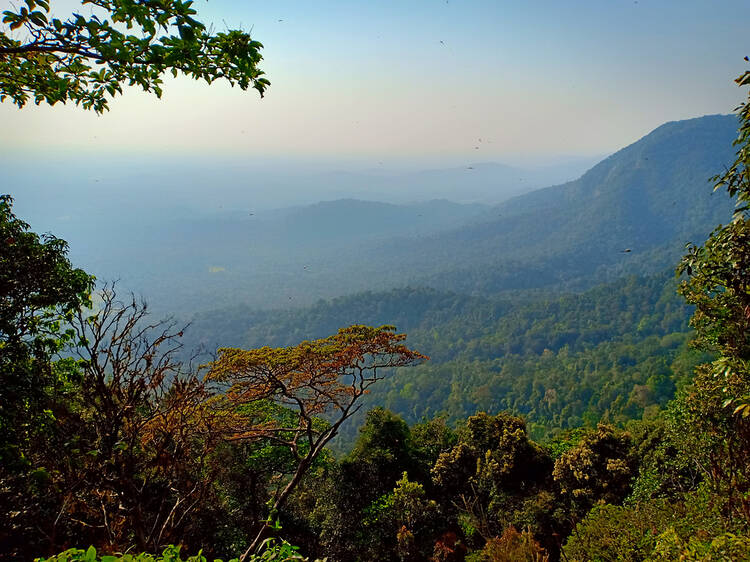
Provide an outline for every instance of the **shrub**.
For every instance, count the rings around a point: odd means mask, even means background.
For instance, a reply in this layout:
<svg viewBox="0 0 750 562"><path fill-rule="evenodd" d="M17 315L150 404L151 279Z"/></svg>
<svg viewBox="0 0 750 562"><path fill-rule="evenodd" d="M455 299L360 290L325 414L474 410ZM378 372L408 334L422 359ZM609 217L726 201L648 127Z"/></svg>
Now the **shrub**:
<svg viewBox="0 0 750 562"><path fill-rule="evenodd" d="M117 555L99 555L93 546L85 550L73 548L48 558L37 558L35 562L209 562L201 553L182 559L179 546L169 545L159 556L146 553ZM273 538L268 538L262 545L260 552L249 557L245 562L278 562L307 561L308 559L299 554L298 548L283 540L279 541ZM238 562L239 558L234 558L228 562ZM219 558L212 562L222 562Z"/></svg>

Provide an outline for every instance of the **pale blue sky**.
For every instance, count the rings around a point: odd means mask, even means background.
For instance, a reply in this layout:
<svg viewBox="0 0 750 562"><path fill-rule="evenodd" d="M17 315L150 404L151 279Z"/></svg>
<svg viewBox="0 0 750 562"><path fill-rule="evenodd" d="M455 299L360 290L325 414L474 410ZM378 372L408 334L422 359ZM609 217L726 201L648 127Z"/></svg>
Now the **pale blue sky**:
<svg viewBox="0 0 750 562"><path fill-rule="evenodd" d="M70 107L16 109L8 103L0 104L0 150L84 151L90 154L200 154L244 158L269 157L381 160L534 162L553 155L605 154L632 142L665 121L731 111L743 98L732 79L747 67L742 57L750 53L746 30L747 2L733 1L508 1L429 0L364 2L350 1L263 1L199 0L195 4L200 14L218 28L243 26L265 45L263 67L272 83L266 99L218 84L211 87L184 79L167 80L162 100L133 91L113 101L111 112L101 117ZM60 15L76 2L52 2Z"/></svg>

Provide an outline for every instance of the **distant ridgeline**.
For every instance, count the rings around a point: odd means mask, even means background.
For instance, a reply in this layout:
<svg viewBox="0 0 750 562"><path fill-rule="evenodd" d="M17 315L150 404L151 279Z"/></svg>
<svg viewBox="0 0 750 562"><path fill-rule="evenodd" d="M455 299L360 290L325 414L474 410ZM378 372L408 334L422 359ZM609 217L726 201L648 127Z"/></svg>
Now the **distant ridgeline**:
<svg viewBox="0 0 750 562"><path fill-rule="evenodd" d="M712 196L708 179L733 160L732 143L738 124L734 116L711 116L667 124L594 166L578 180L521 195L495 206L433 201L402 205L344 199L266 212L236 209L187 217L160 217L145 224L117 224L117 216L87 235L69 239L75 261L102 279L122 279L122 285L146 296L158 312L186 315L244 303L258 309L309 306L317 301L365 291L415 286L486 296L533 287L546 291L581 290L628 275L657 273L674 266L688 241L702 241L717 223L727 222L732 204L724 192ZM454 169L455 196L460 198L462 182ZM508 194L498 181L498 201ZM480 170L465 168L466 181ZM129 245L119 243L125 236Z"/></svg>
<svg viewBox="0 0 750 562"><path fill-rule="evenodd" d="M577 180L517 197L497 206L490 218L466 227L417 240L403 240L384 251L395 268L411 266L421 284L463 292L490 294L509 289L544 288L583 288L625 275L655 273L675 265L687 242L702 242L717 224L728 222L733 204L724 192L712 195L709 179L735 159L731 141L736 137L737 118L718 115L665 124L643 138L602 161Z"/></svg>
<svg viewBox="0 0 750 562"><path fill-rule="evenodd" d="M676 388L690 378L694 364L706 359L688 348L690 312L675 292L674 268L688 241L702 242L716 224L728 221L733 205L723 192L712 196L708 178L732 160L731 144L737 125L735 116L711 116L667 124L601 162L578 180L511 199L469 225L420 238L404 238L369 247L365 259L352 255L345 274L370 274L376 284L379 270L386 268L393 278L412 278L411 287L339 297L303 309L263 311L240 305L196 315L188 334L187 348L283 346L334 333L339 327L357 323L373 325L390 324L409 334L409 344L432 357L431 361L407 373L399 373L374 388L368 403L387 407L412 422L442 414L455 421L482 410L494 413L505 410L524 415L534 436L540 439L557 429L591 425L602 419L617 422L650 413L673 397ZM348 425L344 441L353 439L357 424Z"/></svg>

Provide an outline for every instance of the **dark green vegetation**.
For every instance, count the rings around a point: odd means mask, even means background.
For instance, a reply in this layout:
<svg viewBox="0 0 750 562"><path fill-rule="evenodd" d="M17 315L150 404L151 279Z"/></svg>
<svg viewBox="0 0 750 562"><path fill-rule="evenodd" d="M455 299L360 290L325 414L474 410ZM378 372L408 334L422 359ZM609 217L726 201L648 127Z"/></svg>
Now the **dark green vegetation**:
<svg viewBox="0 0 750 562"><path fill-rule="evenodd" d="M13 215L9 196L2 199L0 262L3 266L0 334L3 442L0 469L0 558L23 559L73 543L88 543L109 551L160 550L165 544L183 542L196 550L202 545L219 552L245 552L244 560L264 544L278 516L309 471L327 462L326 444L356 410L361 396L390 369L418 363L427 358L407 348L391 327L350 326L328 337L285 348L252 350L226 349L200 374L175 358L182 332L171 323L150 321L145 305L133 299L121 299L111 285L100 289L94 309L87 308L93 280L68 264L65 243L55 239L41 239ZM66 358L56 356L68 344Z"/></svg>
<svg viewBox="0 0 750 562"><path fill-rule="evenodd" d="M67 246L65 242L50 236L41 237L29 231L29 226L12 214L12 198L0 195L0 239L3 248L0 260L0 369L3 377L0 387L0 464L6 467L23 467L29 464L23 453L24 447L37 437L36 433L55 420L50 408L49 395L59 390L57 377L66 377L64 366L58 370L50 366L50 360L73 336L72 332L61 330L61 322L71 319L78 308L87 303L94 280L80 269L74 269L66 258Z"/></svg>

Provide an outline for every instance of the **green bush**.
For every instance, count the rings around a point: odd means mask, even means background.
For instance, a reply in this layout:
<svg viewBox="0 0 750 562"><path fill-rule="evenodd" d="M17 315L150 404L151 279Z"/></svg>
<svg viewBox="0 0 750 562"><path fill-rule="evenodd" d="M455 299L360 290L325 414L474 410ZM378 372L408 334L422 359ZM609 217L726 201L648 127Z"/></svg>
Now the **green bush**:
<svg viewBox="0 0 750 562"><path fill-rule="evenodd" d="M687 562L750 562L750 536L738 536L731 533L725 533L713 538L703 539L692 537L688 541L681 539L674 528L670 527L658 537L652 558L653 562L669 562L675 560Z"/></svg>
<svg viewBox="0 0 750 562"><path fill-rule="evenodd" d="M609 504L596 506L576 527L564 547L565 559L571 561L613 561L684 560L704 562L746 560L735 556L721 557L721 552L734 552L748 542L747 538L734 540L735 535L742 537L747 535L747 530L739 520L734 526L728 526L726 520L722 518L723 504L708 486L702 485L696 491L683 495L679 501L656 499L622 507Z"/></svg>
<svg viewBox="0 0 750 562"><path fill-rule="evenodd" d="M99 555L93 546L85 550L73 548L48 558L37 558L35 562L208 562L201 552L183 559L180 554L180 546L169 545L159 556L146 553L117 555ZM249 557L246 562L281 562L304 561L309 560L298 553L298 548L283 540L279 541L273 538L268 538L263 544L260 552ZM228 562L238 562L239 558L234 558ZM212 562L222 562L219 558Z"/></svg>
<svg viewBox="0 0 750 562"><path fill-rule="evenodd" d="M98 555L93 545L86 550L73 548L48 558L38 558L36 562L207 562L207 559L200 552L183 560L180 554L180 547L169 545L161 554L156 556L146 553L118 555ZM235 559L229 562L234 562L239 559ZM217 560L213 562L221 562Z"/></svg>
<svg viewBox="0 0 750 562"><path fill-rule="evenodd" d="M645 561L654 549L658 535L665 526L664 521L670 517L672 509L666 502L654 502L647 506L628 508L608 504L597 506L578 524L564 547L565 559L572 561Z"/></svg>

